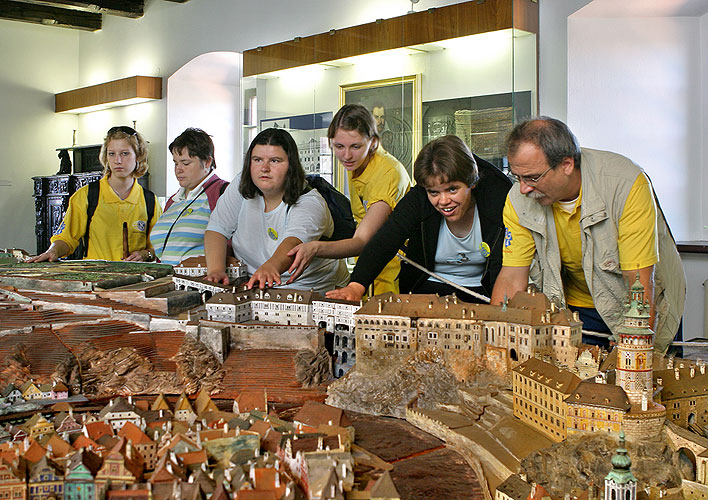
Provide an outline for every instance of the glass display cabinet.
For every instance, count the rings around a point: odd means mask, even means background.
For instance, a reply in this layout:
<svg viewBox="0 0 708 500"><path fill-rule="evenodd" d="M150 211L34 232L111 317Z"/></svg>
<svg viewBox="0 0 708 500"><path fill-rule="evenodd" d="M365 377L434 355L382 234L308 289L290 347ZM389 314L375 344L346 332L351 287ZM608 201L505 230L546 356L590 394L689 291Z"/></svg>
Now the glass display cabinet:
<svg viewBox="0 0 708 500"><path fill-rule="evenodd" d="M411 175L414 161L422 145L435 138L448 134L459 135L475 153L503 169L505 165L504 137L515 122L537 112L537 54L538 4L530 0L476 0L305 37L246 51L243 56L243 137L244 151L258 132L268 127L283 127L290 131L298 144L306 172L322 175L343 192L347 192L345 171L337 165L326 136L327 128L338 108L345 103L360 103L372 111L377 119L382 146L401 161Z"/></svg>

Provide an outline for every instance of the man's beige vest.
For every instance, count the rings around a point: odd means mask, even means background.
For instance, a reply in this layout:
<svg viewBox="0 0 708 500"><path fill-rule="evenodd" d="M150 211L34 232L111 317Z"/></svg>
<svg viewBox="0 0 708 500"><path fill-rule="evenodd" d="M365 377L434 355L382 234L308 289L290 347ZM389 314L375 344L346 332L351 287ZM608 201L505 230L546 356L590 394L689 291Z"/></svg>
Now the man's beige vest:
<svg viewBox="0 0 708 500"><path fill-rule="evenodd" d="M615 153L582 148L580 169L582 187L581 218L582 265L586 281L596 308L613 333L622 323L628 288L620 268L617 227L628 195L641 169L629 159ZM657 235L659 246L659 261L655 266L655 301L656 319L655 350L664 353L673 339L683 313L686 289L686 281L679 254L664 217L657 202ZM518 187L510 191L510 200L518 215L520 224L531 231L536 245L536 252L530 273L531 279L551 300L562 306L566 306L561 275L561 260L552 206L545 207L520 193Z"/></svg>

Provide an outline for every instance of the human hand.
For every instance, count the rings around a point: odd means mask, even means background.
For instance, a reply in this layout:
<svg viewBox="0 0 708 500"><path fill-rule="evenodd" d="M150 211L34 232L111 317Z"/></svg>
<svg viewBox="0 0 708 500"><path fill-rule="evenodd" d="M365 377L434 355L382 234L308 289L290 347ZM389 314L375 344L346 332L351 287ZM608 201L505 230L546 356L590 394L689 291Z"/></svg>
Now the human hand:
<svg viewBox="0 0 708 500"><path fill-rule="evenodd" d="M28 258L26 262L30 263L35 262L41 262L46 261L53 262L58 261L59 257L56 252L56 250L50 247L48 250L41 254Z"/></svg>
<svg viewBox="0 0 708 500"><path fill-rule="evenodd" d="M292 273L286 284L289 284L296 280L304 271L309 265L314 257L318 255L319 245L319 241L311 241L313 242L302 243L296 246L287 253L287 257L295 257L293 262L288 270L289 273Z"/></svg>
<svg viewBox="0 0 708 500"><path fill-rule="evenodd" d="M342 288L329 291L325 294L327 298L354 301L361 301L362 298L366 291L365 287L359 283L355 282L350 282L348 285Z"/></svg>
<svg viewBox="0 0 708 500"><path fill-rule="evenodd" d="M230 283L228 276L225 271L214 271L209 273L205 276L205 280L216 283L220 283L226 285Z"/></svg>
<svg viewBox="0 0 708 500"><path fill-rule="evenodd" d="M268 261L267 261L257 269L246 284L246 289L252 289L257 283L259 288L273 287L281 284L280 272L278 271L277 267Z"/></svg>
<svg viewBox="0 0 708 500"><path fill-rule="evenodd" d="M140 250L132 252L129 256L123 259L125 261L132 261L137 262L148 261L150 255L149 250L145 249L146 250Z"/></svg>

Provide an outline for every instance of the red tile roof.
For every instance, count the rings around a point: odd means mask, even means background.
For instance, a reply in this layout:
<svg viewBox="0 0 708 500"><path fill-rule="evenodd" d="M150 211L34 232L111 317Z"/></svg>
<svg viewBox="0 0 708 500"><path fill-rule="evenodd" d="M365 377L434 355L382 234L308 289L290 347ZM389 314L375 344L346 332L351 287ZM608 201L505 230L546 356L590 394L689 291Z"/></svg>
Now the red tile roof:
<svg viewBox="0 0 708 500"><path fill-rule="evenodd" d="M126 422L117 434L120 437L124 437L130 441L134 444L149 444L154 442L137 426L131 422Z"/></svg>
<svg viewBox="0 0 708 500"><path fill-rule="evenodd" d="M85 426L86 429L90 438L95 441L99 439L105 435L112 436L114 435L112 427L107 423L103 421L93 421L95 422L86 423Z"/></svg>
<svg viewBox="0 0 708 500"><path fill-rule="evenodd" d="M223 365L225 376L221 386L221 390L215 397L233 399L245 390L266 389L269 401L276 402L301 403L308 400L324 401L326 394L324 387L304 389L297 380L295 374L295 350L235 350L230 352Z"/></svg>

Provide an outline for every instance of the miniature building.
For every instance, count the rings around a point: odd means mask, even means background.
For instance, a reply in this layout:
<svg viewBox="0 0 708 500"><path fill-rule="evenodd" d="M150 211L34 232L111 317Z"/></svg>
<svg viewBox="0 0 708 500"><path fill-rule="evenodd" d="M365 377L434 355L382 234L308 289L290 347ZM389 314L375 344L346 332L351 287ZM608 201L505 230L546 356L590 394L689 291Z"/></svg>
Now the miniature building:
<svg viewBox="0 0 708 500"><path fill-rule="evenodd" d="M19 498L26 498L27 489L27 485L24 468L20 468L17 461L10 462L3 457L0 461L0 498L8 498L12 499Z"/></svg>
<svg viewBox="0 0 708 500"><path fill-rule="evenodd" d="M361 303L323 298L318 300L313 300L313 321L320 327L334 334L334 344L332 353L334 358L334 373L335 377L341 377L355 365L356 359L356 341L354 325L354 313L361 307Z"/></svg>
<svg viewBox="0 0 708 500"><path fill-rule="evenodd" d="M210 320L237 323L248 321L266 322L289 325L313 325L313 299L320 295L312 292L290 289L254 289L236 293L220 293L208 300L206 305Z"/></svg>
<svg viewBox="0 0 708 500"><path fill-rule="evenodd" d="M577 376L566 370L559 369L555 366L535 358L531 358L513 369L513 376L512 380L514 397L513 407L515 416L535 428L539 430L555 441L561 441L566 438L566 423L567 409L564 399L577 388L581 381Z"/></svg>
<svg viewBox="0 0 708 500"><path fill-rule="evenodd" d="M644 303L644 289L638 278L630 289L625 307L624 321L617 333L619 337L616 352L615 385L586 382L579 385L565 401L568 408L567 428L569 433L585 431L602 431L616 433L622 429L629 439L642 439L660 434L665 419L666 411L662 405L653 402L652 367L653 333L649 326L649 306Z"/></svg>
<svg viewBox="0 0 708 500"><path fill-rule="evenodd" d="M577 387L566 399L567 409L567 430L568 434L580 431L604 431L614 433L620 432L624 416L630 409L630 402L624 390L619 386L608 384L599 384L588 382L582 382Z"/></svg>
<svg viewBox="0 0 708 500"><path fill-rule="evenodd" d="M654 371L657 388L660 388L660 395L661 403L667 408L667 418L674 423L685 428L694 425L704 426L708 425L708 376L706 369L705 362L699 360L695 365L685 366L676 366L670 369Z"/></svg>
<svg viewBox="0 0 708 500"><path fill-rule="evenodd" d="M625 436L623 432L620 432L619 446L616 451L616 453L612 458L612 469L605 478L605 500L636 500L636 494L637 480L631 472L631 460L625 448Z"/></svg>
<svg viewBox="0 0 708 500"><path fill-rule="evenodd" d="M137 426L144 426L144 417L139 409L132 404L132 398L127 399L119 397L109 403L99 414L99 418L110 424L114 432L120 430L126 422L131 422Z"/></svg>
<svg viewBox="0 0 708 500"><path fill-rule="evenodd" d="M175 274L186 276L197 277L207 276L207 269L206 260L204 256L191 257L183 261L178 265L173 268ZM226 273L231 281L247 276L247 268L241 261L229 255L226 260Z"/></svg>
<svg viewBox="0 0 708 500"><path fill-rule="evenodd" d="M102 464L102 458L89 450L79 450L72 456L67 465L64 492L64 500L86 500L96 498L95 493L95 477Z"/></svg>
<svg viewBox="0 0 708 500"><path fill-rule="evenodd" d="M574 362L577 349L581 342L581 324L576 318L556 309L543 294L532 292L519 292L513 300L502 306L462 303L455 296L441 297L433 295L397 295L389 293L374 297L355 313L357 370L377 369L393 362L399 362L418 350L428 347L439 347L453 363L467 363L483 357L490 351L505 353L504 365L510 366L534 357L538 353L551 354L562 363Z"/></svg>
<svg viewBox="0 0 708 500"><path fill-rule="evenodd" d="M644 286L639 282L638 273L637 278L630 290L630 296L625 311L623 324L618 331L616 378L616 384L623 388L632 404L646 406L648 401L651 401L653 392L652 373L653 331L649 328L650 310L649 304L644 302Z"/></svg>
<svg viewBox="0 0 708 500"><path fill-rule="evenodd" d="M527 500L531 493L531 485L524 480L517 474L512 474L496 488L494 500Z"/></svg>

